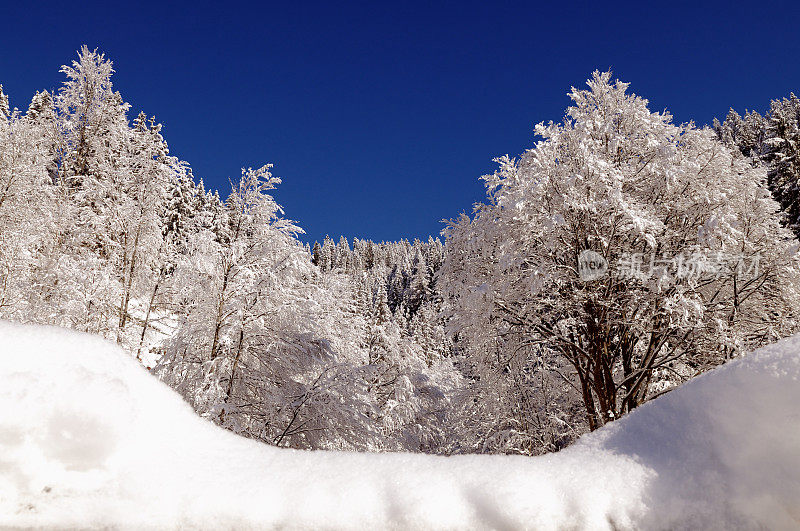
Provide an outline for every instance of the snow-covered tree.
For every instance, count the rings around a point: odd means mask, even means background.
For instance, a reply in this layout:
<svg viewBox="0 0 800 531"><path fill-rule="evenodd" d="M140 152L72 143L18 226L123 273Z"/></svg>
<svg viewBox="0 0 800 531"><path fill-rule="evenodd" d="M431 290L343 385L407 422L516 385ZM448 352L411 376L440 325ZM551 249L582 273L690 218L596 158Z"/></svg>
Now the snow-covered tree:
<svg viewBox="0 0 800 531"><path fill-rule="evenodd" d="M765 187L765 174L721 144L711 130L673 124L669 114L650 112L644 99L627 92L628 84L611 81L611 73L594 73L586 90L571 90L572 105L562 123L539 124L535 131L543 139L517 159L500 158L498 171L486 177L488 201L476 208L475 217L455 220L447 230L447 254L440 278L451 311L451 328L474 366L482 365L481 381L502 376L529 386L537 384L530 371L551 370L568 382L582 402L587 425L592 430L636 407L656 392L659 371L667 371L678 381L796 329L798 300L798 265L790 233L780 226L777 207ZM530 392L523 387L515 396Z"/></svg>
<svg viewBox="0 0 800 531"><path fill-rule="evenodd" d="M768 166L768 184L785 212L790 227L794 229L796 234L800 234L800 100L792 93L790 97L772 101L767 115L763 153L761 157Z"/></svg>
<svg viewBox="0 0 800 531"><path fill-rule="evenodd" d="M3 115L8 105L8 99L0 98L0 117L0 317L27 320L35 313L31 307L32 288L41 280L36 278L36 268L54 232L53 224L58 214L54 191L48 186L47 155L46 147L40 142L39 130L36 124L22 117L17 109Z"/></svg>
<svg viewBox="0 0 800 531"><path fill-rule="evenodd" d="M156 371L166 382L180 390L201 413L238 432L276 444L302 448L353 448L378 445L373 439L380 436L367 414L359 363L336 350L333 329L347 327L341 316L343 300L321 286L306 251L293 236L299 229L281 216L282 211L268 193L279 181L265 168L243 170L242 178L226 202L224 231L201 230L190 238L188 250L177 265L174 282L181 286L180 325Z"/></svg>
<svg viewBox="0 0 800 531"><path fill-rule="evenodd" d="M11 114L10 109L10 105L8 96L4 93L2 84L0 84L0 120L8 120Z"/></svg>
<svg viewBox="0 0 800 531"><path fill-rule="evenodd" d="M744 118L731 109L723 123L714 122L714 127L720 140L728 145L736 148L743 154L751 159L755 165L764 165L767 171L767 185L780 205L784 216L784 223L792 229L796 235L800 235L800 100L793 93L787 98L772 100L767 113L763 116L756 112L747 112Z"/></svg>

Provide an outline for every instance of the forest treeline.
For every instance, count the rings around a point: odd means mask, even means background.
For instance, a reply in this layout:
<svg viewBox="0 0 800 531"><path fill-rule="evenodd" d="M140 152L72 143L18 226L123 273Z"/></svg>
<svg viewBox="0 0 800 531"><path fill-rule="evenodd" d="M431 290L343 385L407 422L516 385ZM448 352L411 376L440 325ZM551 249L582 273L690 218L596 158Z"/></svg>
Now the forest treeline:
<svg viewBox="0 0 800 531"><path fill-rule="evenodd" d="M129 120L130 106L112 86L112 62L84 46L75 61L60 70L66 79L56 93L36 92L25 113L11 106L0 85L0 318L67 327L100 335L120 343L207 419L250 438L293 448L452 453L543 453L561 449L581 434L619 418L642 403L731 358L798 331L800 276L796 235L800 233L800 102L794 95L771 102L766 114L732 112L710 129L675 123L667 112L656 113L609 73L594 73L584 89L571 89L572 104L562 121L538 124L536 145L516 158L501 157L495 174L484 176L488 195L473 211L449 221L441 239L389 242L327 238L308 247L297 238L302 229L286 217L272 194L280 182L267 166L245 169L227 195L208 189L169 148L155 119L143 113Z"/></svg>

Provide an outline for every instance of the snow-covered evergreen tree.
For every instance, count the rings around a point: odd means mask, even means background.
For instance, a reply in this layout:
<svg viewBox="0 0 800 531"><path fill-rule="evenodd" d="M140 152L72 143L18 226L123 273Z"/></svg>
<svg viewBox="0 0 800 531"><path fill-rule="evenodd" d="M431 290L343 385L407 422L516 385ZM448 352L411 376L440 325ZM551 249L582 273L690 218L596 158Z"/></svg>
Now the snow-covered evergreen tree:
<svg viewBox="0 0 800 531"><path fill-rule="evenodd" d="M784 223L792 229L796 235L800 234L800 101L793 93L787 98L771 101L769 109L763 117L758 112L747 112L744 118L731 109L723 124L715 120L714 127L720 140L728 145L736 148L744 155L751 158L755 165L763 164L767 171L767 183L775 198L779 203L784 214Z"/></svg>
<svg viewBox="0 0 800 531"><path fill-rule="evenodd" d="M11 114L10 109L10 105L8 96L4 93L2 84L0 84L0 119L4 120L8 120Z"/></svg>

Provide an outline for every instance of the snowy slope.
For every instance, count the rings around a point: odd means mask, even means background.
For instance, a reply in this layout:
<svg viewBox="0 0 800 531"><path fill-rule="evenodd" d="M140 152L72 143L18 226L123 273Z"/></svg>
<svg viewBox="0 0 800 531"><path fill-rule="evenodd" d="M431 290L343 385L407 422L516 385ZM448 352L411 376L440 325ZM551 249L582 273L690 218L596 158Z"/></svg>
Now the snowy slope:
<svg viewBox="0 0 800 531"><path fill-rule="evenodd" d="M23 326L0 322L0 527L21 526L263 528L525 528L548 529L579 528L743 528L800 529L800 338L786 340L699 378L557 454L536 458L501 456L438 457L404 454L388 455L293 451L274 448L235 436L197 417L181 399L115 346L94 337L54 328Z"/></svg>

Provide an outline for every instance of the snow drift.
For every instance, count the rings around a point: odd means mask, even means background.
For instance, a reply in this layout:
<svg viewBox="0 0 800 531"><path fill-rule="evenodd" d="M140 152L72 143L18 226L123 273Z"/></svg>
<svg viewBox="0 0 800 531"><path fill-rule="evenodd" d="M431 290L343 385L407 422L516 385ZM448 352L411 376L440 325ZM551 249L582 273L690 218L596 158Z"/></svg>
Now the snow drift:
<svg viewBox="0 0 800 531"><path fill-rule="evenodd" d="M643 407L627 417L584 438L563 452L543 457L493 456L440 457L405 454L369 454L293 451L271 447L233 435L197 417L181 399L116 346L95 337L59 329L0 323L0 527L139 527L425 528L561 529L566 528L799 528L800 516L800 338L788 339L724 366Z"/></svg>

